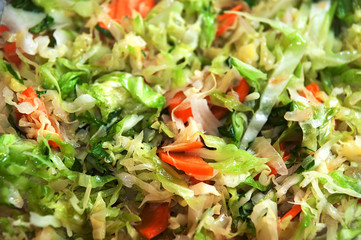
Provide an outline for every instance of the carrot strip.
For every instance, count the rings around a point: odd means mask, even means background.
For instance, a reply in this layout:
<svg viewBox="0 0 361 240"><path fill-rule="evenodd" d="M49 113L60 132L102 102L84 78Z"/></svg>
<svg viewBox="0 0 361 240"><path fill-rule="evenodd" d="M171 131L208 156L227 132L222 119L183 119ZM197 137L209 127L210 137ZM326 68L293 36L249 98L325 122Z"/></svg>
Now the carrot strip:
<svg viewBox="0 0 361 240"><path fill-rule="evenodd" d="M201 181L202 180L208 180L213 176L214 172L214 170L212 166L211 166L201 158L202 157L192 155L185 153L167 153L162 151L158 151L158 155L162 161L163 161L175 167L179 170L184 171L188 176L192 176L196 178L202 177Z"/></svg>
<svg viewBox="0 0 361 240"><path fill-rule="evenodd" d="M5 45L4 48L5 58L9 61L13 63L18 66L20 65L21 61L21 60L18 56L16 52L17 47L16 46L16 42Z"/></svg>
<svg viewBox="0 0 361 240"><path fill-rule="evenodd" d="M27 89L23 91L21 95L18 96L18 104L25 102L27 102L35 106L37 102L38 106L37 111L45 113L46 117L48 118L51 123L51 125L55 130L54 134L55 133L61 138L62 138L59 131L55 125L50 119L50 117L48 112L43 101L39 98L38 97L36 93L32 87L28 87ZM25 117L28 122L34 122L34 118L38 120L35 120L40 122L39 116L40 115L36 113L24 114L18 112L17 115L18 121L23 116ZM49 140L49 145L55 148L55 147L59 147L59 145L53 141Z"/></svg>
<svg viewBox="0 0 361 240"><path fill-rule="evenodd" d="M232 13L225 13L221 15L218 18L219 21L222 21L229 17L233 15L236 15ZM240 11L242 9L242 5L240 4L238 5L237 5L229 10L230 11Z"/></svg>
<svg viewBox="0 0 361 240"><path fill-rule="evenodd" d="M230 26L234 23L237 17L237 15L233 13L226 13L224 14L223 14L218 17L219 21L222 21L222 23L220 24L216 33L216 37L217 37L223 34L229 27ZM239 11L242 9L242 5L241 4L236 6L233 8L229 10L233 11Z"/></svg>
<svg viewBox="0 0 361 240"><path fill-rule="evenodd" d="M191 108L181 109L175 109L178 106L186 99L186 97L182 91L178 92L170 101L168 111L169 109L169 114L171 115L174 109L174 114L177 118L180 118L183 122L183 123L187 122L187 121L189 117L193 117L192 109Z"/></svg>
<svg viewBox="0 0 361 240"><path fill-rule="evenodd" d="M319 86L315 83L311 83L305 87L307 90L311 92L314 97L315 97L317 101L322 102L322 99L318 97L318 95L320 91ZM304 97L306 97L303 91L299 91L299 94Z"/></svg>
<svg viewBox="0 0 361 240"><path fill-rule="evenodd" d="M239 97L239 101L242 102L243 102L248 94L249 93L250 87L246 80L243 78L235 88L234 90L236 91Z"/></svg>
<svg viewBox="0 0 361 240"><path fill-rule="evenodd" d="M134 227L142 234L140 235L142 235L148 239L154 238L156 236L163 232L168 226L168 220L170 216L170 205L167 203L150 203L146 204L139 217L143 220L139 224Z"/></svg>
<svg viewBox="0 0 361 240"><path fill-rule="evenodd" d="M114 0L108 5L109 10L108 14L112 19L121 24L121 21L123 17L132 17L132 10L139 12L142 17L145 18L149 11L153 8L155 4L155 0ZM99 26L105 29L109 29L108 28L104 23L100 21Z"/></svg>
<svg viewBox="0 0 361 240"><path fill-rule="evenodd" d="M301 205L295 205L281 218L281 222L282 221L289 216L291 216L291 217L290 221L291 220L299 214L302 210Z"/></svg>

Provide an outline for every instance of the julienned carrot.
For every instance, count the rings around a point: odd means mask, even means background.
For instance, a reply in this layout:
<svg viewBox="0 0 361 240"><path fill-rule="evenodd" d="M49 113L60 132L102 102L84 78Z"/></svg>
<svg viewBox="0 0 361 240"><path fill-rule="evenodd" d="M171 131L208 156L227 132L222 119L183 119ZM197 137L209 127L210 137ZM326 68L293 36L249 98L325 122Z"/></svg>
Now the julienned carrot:
<svg viewBox="0 0 361 240"><path fill-rule="evenodd" d="M310 84L306 86L306 89L310 91L316 99L320 102L323 100L321 99L317 96L320 91L319 86L315 83L310 83Z"/></svg>
<svg viewBox="0 0 361 240"><path fill-rule="evenodd" d="M218 18L219 21L222 21L231 16L236 15L233 13L225 13L221 15ZM234 7L229 10L231 11L240 11L242 9L242 5L240 4L238 5L237 5Z"/></svg>
<svg viewBox="0 0 361 240"><path fill-rule="evenodd" d="M139 12L142 17L145 18L149 11L153 8L155 4L155 0L113 0L109 5L109 11L108 13L110 17L111 18L119 23L121 23L122 18L126 16L131 17L132 17L132 11L135 10L133 11ZM99 26L103 28L107 29L107 27L103 22L99 22Z"/></svg>
<svg viewBox="0 0 361 240"><path fill-rule="evenodd" d="M54 134L55 133L61 138L62 138L60 134L60 133L55 125L50 119L49 115L44 103L41 99L39 99L36 93L32 87L28 87L27 89L23 91L21 95L18 96L18 104L25 102L27 102L34 106L38 105L37 110L29 114L24 114L20 113L16 114L19 116L16 118L20 119L21 117L25 117L28 122L32 122L36 121L41 122L39 112L45 113L45 115L51 123L51 125L55 130ZM53 147L59 147L59 145L53 141L49 140L49 145Z"/></svg>
<svg viewBox="0 0 361 240"><path fill-rule="evenodd" d="M168 226L168 220L170 216L170 207L169 203L149 203L147 204L146 204L143 210L140 215L141 220L140 224L136 225L135 227L141 234L142 235L148 239L150 239L158 235L164 231Z"/></svg>
<svg viewBox="0 0 361 240"><path fill-rule="evenodd" d="M319 86L315 83L310 83L310 84L306 86L307 91L308 90L314 94L314 95L318 93L319 91Z"/></svg>
<svg viewBox="0 0 361 240"><path fill-rule="evenodd" d="M237 15L233 13L226 13L224 14L223 14L218 17L219 21L221 21L221 24L220 24L216 33L216 37L217 37L223 34L229 27L230 26L234 23L237 17ZM233 8L229 10L231 11L239 11L242 9L242 5L241 4L236 6Z"/></svg>
<svg viewBox="0 0 361 240"><path fill-rule="evenodd" d="M204 144L203 143L199 141L195 141L196 142L185 143L183 143L171 144L163 147L162 146L163 150L173 152L183 152L194 149L200 148L204 146Z"/></svg>
<svg viewBox="0 0 361 240"><path fill-rule="evenodd" d="M15 64L15 65L19 66L21 62L21 60L18 56L16 52L17 47L16 46L16 42L5 45L4 48L5 58L10 62Z"/></svg>
<svg viewBox="0 0 361 240"><path fill-rule="evenodd" d="M250 88L250 87L246 80L243 78L235 88L234 91L236 91L239 97L239 101L242 102L244 101L249 92Z"/></svg>
<svg viewBox="0 0 361 240"><path fill-rule="evenodd" d="M319 86L315 83L311 83L305 87L307 90L311 92L314 97L315 97L317 101L322 102L322 99L318 97L318 93L320 92ZM304 97L305 97L305 95L303 91L299 91L299 94Z"/></svg>
<svg viewBox="0 0 361 240"><path fill-rule="evenodd" d="M187 122L187 121L189 117L193 117L192 108L180 109L179 108L175 109L178 106L187 98L181 90L180 92L176 93L174 97L171 100L170 99L168 111L169 109L169 114L171 115L174 109L174 114L177 118L180 118L183 122L183 123Z"/></svg>
<svg viewBox="0 0 361 240"><path fill-rule="evenodd" d="M167 153L163 151L158 151L158 155L162 161L163 161L175 167L179 170L184 171L188 176L192 176L198 179L199 177L203 178L200 180L208 180L213 177L214 173L214 170L212 166L211 166L200 157L185 153Z"/></svg>
<svg viewBox="0 0 361 240"><path fill-rule="evenodd" d="M286 218L290 216L291 216L290 220L291 220L299 214L302 210L301 205L295 205L281 218L281 222L282 221Z"/></svg>

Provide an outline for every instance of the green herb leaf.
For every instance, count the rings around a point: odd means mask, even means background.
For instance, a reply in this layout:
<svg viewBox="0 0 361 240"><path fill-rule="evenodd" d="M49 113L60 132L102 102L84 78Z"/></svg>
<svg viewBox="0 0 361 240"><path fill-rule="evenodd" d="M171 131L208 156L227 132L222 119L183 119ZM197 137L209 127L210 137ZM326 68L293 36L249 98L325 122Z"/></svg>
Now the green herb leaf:
<svg viewBox="0 0 361 240"><path fill-rule="evenodd" d="M34 34L38 34L45 31L46 30L50 29L55 23L53 18L49 15L45 15L47 16L43 19L37 24L29 29L29 32Z"/></svg>

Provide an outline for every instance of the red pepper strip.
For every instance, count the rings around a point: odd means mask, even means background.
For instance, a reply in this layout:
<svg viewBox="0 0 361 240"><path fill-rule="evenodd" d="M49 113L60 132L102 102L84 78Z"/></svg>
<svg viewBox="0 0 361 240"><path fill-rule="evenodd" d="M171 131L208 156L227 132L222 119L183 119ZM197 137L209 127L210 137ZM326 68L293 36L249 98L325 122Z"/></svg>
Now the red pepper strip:
<svg viewBox="0 0 361 240"><path fill-rule="evenodd" d="M295 205L281 218L281 222L282 221L289 216L291 216L291 217L290 221L291 220L299 214L302 210L301 205Z"/></svg>
<svg viewBox="0 0 361 240"><path fill-rule="evenodd" d="M45 106L44 102L39 99L36 93L32 87L28 87L27 89L23 91L21 95L18 98L18 104L25 102L28 102L34 106L35 106L35 100L38 104L38 111L45 113L47 117L52 124L52 127L55 129L55 133L61 138L62 138L59 132L59 131L50 119L48 112ZM23 116L28 120L26 121L33 122L33 117L36 116L31 114L33 113L28 114L24 114L18 113L18 119L19 119ZM55 148L55 147L59 147L59 145L53 141L49 140L49 145Z"/></svg>
<svg viewBox="0 0 361 240"><path fill-rule="evenodd" d="M213 177L214 173L214 170L212 166L211 166L201 158L202 157L192 155L185 153L167 153L162 151L158 151L158 155L160 159L169 164L175 167L179 170L183 171L189 176L198 177L202 177L202 180L208 180Z"/></svg>
<svg viewBox="0 0 361 240"><path fill-rule="evenodd" d="M197 142L185 143L173 144L165 146L170 148L166 148L166 151L175 152L183 152L194 149L200 148L204 146L205 145L201 142L199 141L195 141ZM172 146L173 145L175 146ZM167 150L168 149L170 150Z"/></svg>
<svg viewBox="0 0 361 240"><path fill-rule="evenodd" d="M21 61L21 60L18 56L16 52L16 43L14 42L15 43L11 43L4 46L5 57L9 62L13 63L18 66L20 65Z"/></svg>
<svg viewBox="0 0 361 240"><path fill-rule="evenodd" d="M0 25L0 37L2 37L2 33L9 31L9 28L8 27L4 25Z"/></svg>
<svg viewBox="0 0 361 240"><path fill-rule="evenodd" d="M236 91L239 97L239 101L242 102L244 101L246 97L249 93L250 87L246 80L243 78L235 88L234 91Z"/></svg>
<svg viewBox="0 0 361 240"><path fill-rule="evenodd" d="M142 211L140 215L141 220L140 224L136 225L135 227L141 234L142 235L148 239L154 238L156 236L163 232L168 226L168 220L170 216L170 205L167 203L147 203Z"/></svg>
<svg viewBox="0 0 361 240"><path fill-rule="evenodd" d="M186 97L182 91L181 91L176 94L175 95L170 101L168 111L169 109L169 114L171 115L174 109L183 102ZM180 118L183 122L183 123L187 122L187 121L189 117L193 117L192 110L191 108L188 108L184 109L177 109L174 111L174 115L178 118Z"/></svg>
<svg viewBox="0 0 361 240"><path fill-rule="evenodd" d="M220 24L216 33L216 37L217 37L223 34L229 27L230 26L234 23L237 17L237 15L233 13L227 13L219 16L219 20L223 22ZM229 10L232 11L239 11L242 9L242 5L237 5L237 6Z"/></svg>

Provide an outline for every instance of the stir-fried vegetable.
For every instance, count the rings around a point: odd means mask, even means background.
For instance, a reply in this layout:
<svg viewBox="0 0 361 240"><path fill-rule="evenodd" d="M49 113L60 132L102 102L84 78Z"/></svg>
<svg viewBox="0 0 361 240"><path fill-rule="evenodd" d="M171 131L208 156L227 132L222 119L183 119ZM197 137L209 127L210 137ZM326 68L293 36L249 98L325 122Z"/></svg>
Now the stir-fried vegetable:
<svg viewBox="0 0 361 240"><path fill-rule="evenodd" d="M4 5L0 3L0 239L197 239L360 239L361 233L361 44L361 5L359 0L278 0L159 0L48 0L12 0Z"/></svg>

